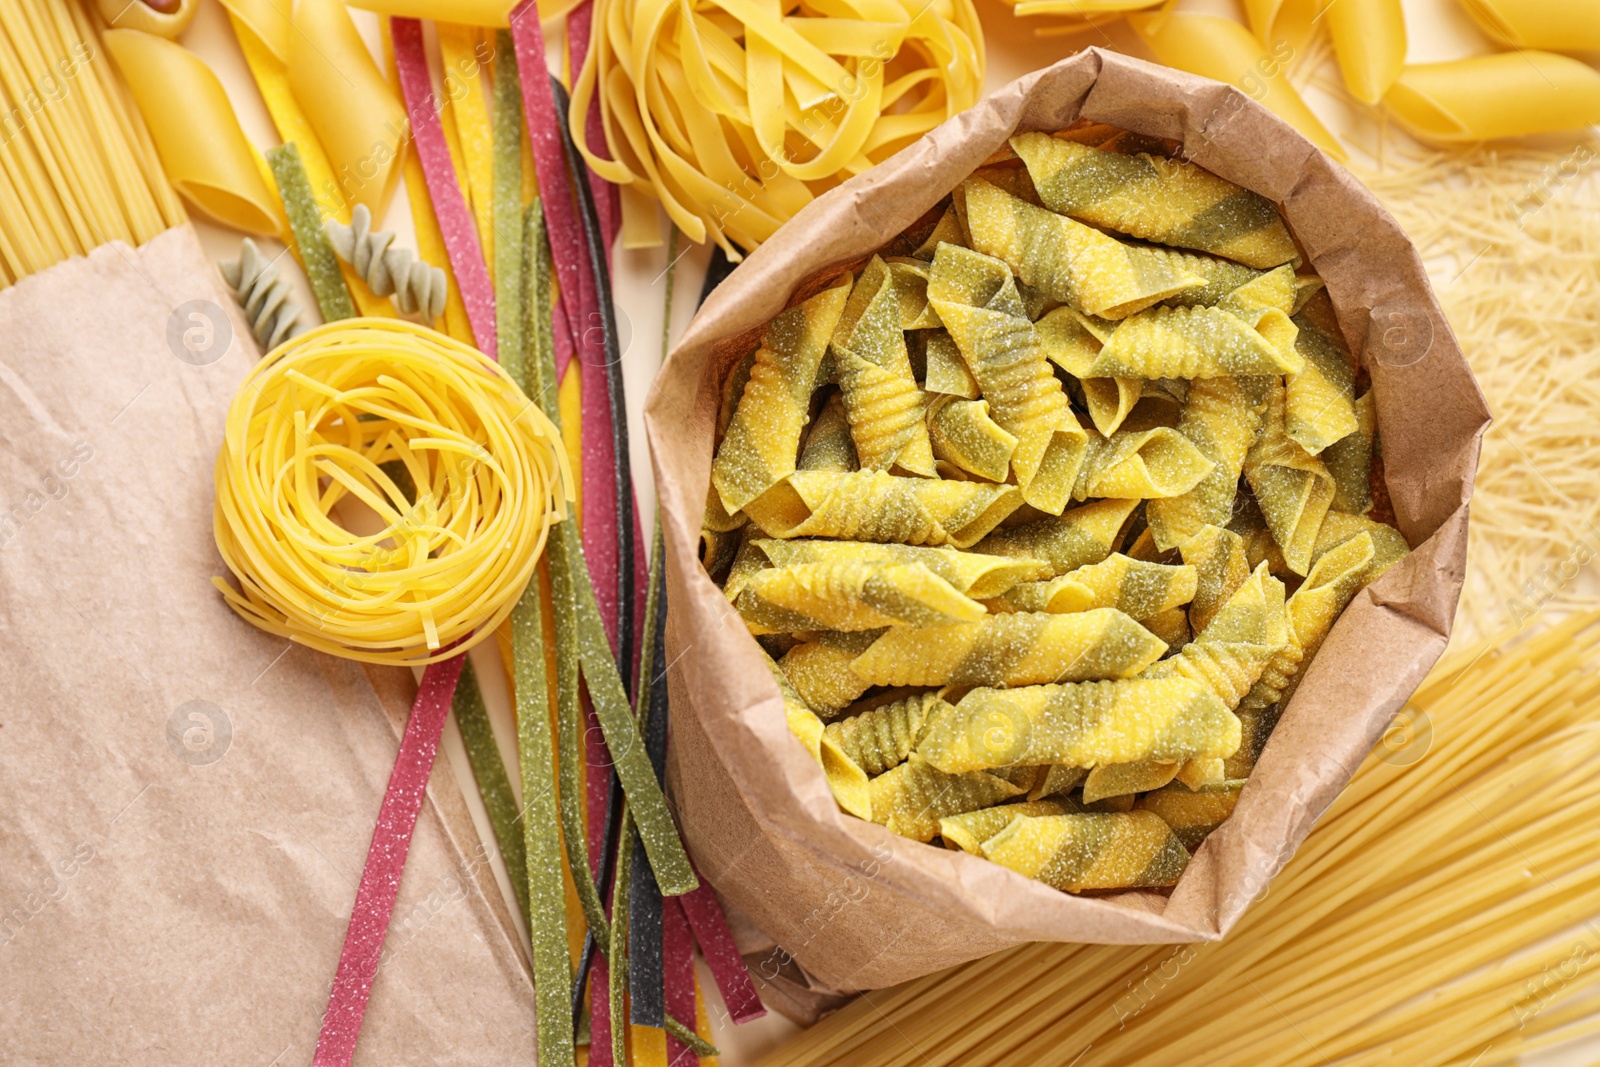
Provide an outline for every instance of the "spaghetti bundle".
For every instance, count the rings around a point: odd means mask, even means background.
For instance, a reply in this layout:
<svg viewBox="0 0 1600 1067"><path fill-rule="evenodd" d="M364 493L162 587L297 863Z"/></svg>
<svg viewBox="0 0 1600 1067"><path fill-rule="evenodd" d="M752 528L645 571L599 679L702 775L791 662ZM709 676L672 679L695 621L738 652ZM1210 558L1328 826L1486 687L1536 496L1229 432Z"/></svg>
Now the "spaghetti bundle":
<svg viewBox="0 0 1600 1067"><path fill-rule="evenodd" d="M241 589L215 580L233 608L256 626L329 653L371 662L412 665L442 661L487 637L508 615L527 584L552 522L564 520L573 485L558 431L493 362L469 347L406 321L355 318L318 328L277 349L245 380L230 410L216 469L215 532L219 550ZM363 505L377 515L378 529L366 535L353 532L331 514L340 502Z"/></svg>
<svg viewBox="0 0 1600 1067"><path fill-rule="evenodd" d="M695 241L713 240L732 257L761 243L815 196L892 155L949 117L978 101L985 67L982 32L971 0L845 0L839 3L804 2L779 8L743 0L687 5L597 0L590 48L573 93L571 136L596 174L624 187L624 237L630 247L658 244L651 199L659 200L672 222ZM583 118L598 99L607 145L590 144Z"/></svg>

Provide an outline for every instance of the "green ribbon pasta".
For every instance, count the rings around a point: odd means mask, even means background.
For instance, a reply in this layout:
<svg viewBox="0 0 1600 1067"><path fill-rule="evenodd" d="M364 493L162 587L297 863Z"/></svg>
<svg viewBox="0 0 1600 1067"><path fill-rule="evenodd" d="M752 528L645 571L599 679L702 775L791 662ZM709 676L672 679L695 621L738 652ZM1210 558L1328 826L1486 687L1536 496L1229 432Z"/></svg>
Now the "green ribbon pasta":
<svg viewBox="0 0 1600 1067"><path fill-rule="evenodd" d="M1054 682L1130 678L1152 664L1166 652L1166 644L1121 612L1109 607L1071 614L1024 612L990 615L971 623L924 628L892 627L853 662L852 670L873 685L952 685L1017 686Z"/></svg>
<svg viewBox="0 0 1600 1067"><path fill-rule="evenodd" d="M1188 851L1160 817L1152 812L1134 811L1114 814L1073 814L1018 817L982 846L983 854L992 861L1067 892L1175 885L1188 863Z"/></svg>
<svg viewBox="0 0 1600 1067"><path fill-rule="evenodd" d="M1085 804L1108 798L1146 792L1166 786L1177 776L1181 765L1176 762L1141 761L1136 763L1105 764L1090 770L1083 784L1082 797Z"/></svg>
<svg viewBox="0 0 1600 1067"><path fill-rule="evenodd" d="M861 469L846 413L840 395L834 392L827 400L807 432L797 466L800 471L829 471L841 473Z"/></svg>
<svg viewBox="0 0 1600 1067"><path fill-rule="evenodd" d="M1060 764L1046 766L1044 774L1040 775L1029 794L1028 800L1035 801L1048 796L1064 801L1067 794L1078 788L1087 777L1089 768Z"/></svg>
<svg viewBox="0 0 1600 1067"><path fill-rule="evenodd" d="M763 532L775 538L820 537L917 545L951 545L962 548L973 546L1022 503L1017 487L983 483L898 477L877 470L843 473L804 471L791 475L748 504L744 510Z"/></svg>
<svg viewBox="0 0 1600 1067"><path fill-rule="evenodd" d="M1206 686L1188 678L1175 676L1030 686L1008 689L980 688L972 690L930 729L916 751L933 766L948 773L1052 763L1083 767L1154 760L1178 761L1200 756L1227 756L1237 749L1240 740L1238 720Z"/></svg>
<svg viewBox="0 0 1600 1067"><path fill-rule="evenodd" d="M1190 163L1142 154L1127 155L1089 147L1036 132L1012 137L1010 144L1025 163L1042 202L1052 210L1144 240L1213 253L1255 268L1272 268L1297 258L1298 251L1274 203Z"/></svg>
<svg viewBox="0 0 1600 1067"><path fill-rule="evenodd" d="M795 470L795 459L810 410L810 398L821 361L851 292L847 284L830 288L774 318L766 329L713 465L712 480L728 513L736 512Z"/></svg>
<svg viewBox="0 0 1600 1067"><path fill-rule="evenodd" d="M1128 519L1138 505L1137 500L1104 500L1086 504L1058 516L1048 516L992 533L976 545L977 552L994 555L1032 558L1046 561L1058 576L1088 564L1101 562L1111 554Z"/></svg>
<svg viewBox="0 0 1600 1067"><path fill-rule="evenodd" d="M1061 385L1051 370L1008 268L1002 261L948 244L940 246L932 268L929 297L991 406L995 420L1018 439L1011 466L1025 503L1051 514L1060 514L1068 502L1087 448L1085 433L1071 409Z"/></svg>
<svg viewBox="0 0 1600 1067"><path fill-rule="evenodd" d="M1373 503L1371 492L1372 459L1377 438L1375 394L1369 391L1353 403L1356 419L1356 429L1322 451L1319 456L1334 482L1334 498L1330 505L1331 510L1354 515L1363 515L1370 511Z"/></svg>
<svg viewBox="0 0 1600 1067"><path fill-rule="evenodd" d="M1163 250L1126 244L1091 227L1013 196L983 180L968 180L963 187L972 250L1004 260L1019 280L1040 290L1049 297L1092 315L1119 320L1203 282L1202 277L1184 270L1180 259Z"/></svg>
<svg viewBox="0 0 1600 1067"><path fill-rule="evenodd" d="M1098 608L1114 608L1136 620L1142 621L1190 602L1198 589L1198 571L1196 567L1167 565L1133 559L1116 552L1100 563L1087 565L1054 579L1019 584L1000 596L993 606L1006 611L1069 613L1089 611Z"/></svg>
<svg viewBox="0 0 1600 1067"><path fill-rule="evenodd" d="M916 626L928 626L981 619L985 613L982 605L960 593L923 565L843 560L761 570L748 579L736 605L753 634L826 630L861 631L898 623Z"/></svg>

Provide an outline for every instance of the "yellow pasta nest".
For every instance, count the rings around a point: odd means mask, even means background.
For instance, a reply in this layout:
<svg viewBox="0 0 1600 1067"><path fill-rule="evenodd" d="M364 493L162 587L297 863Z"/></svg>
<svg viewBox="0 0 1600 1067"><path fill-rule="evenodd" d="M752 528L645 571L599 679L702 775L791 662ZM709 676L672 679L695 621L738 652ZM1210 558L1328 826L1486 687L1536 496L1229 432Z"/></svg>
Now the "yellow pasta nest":
<svg viewBox="0 0 1600 1067"><path fill-rule="evenodd" d="M244 381L230 407L215 471L215 535L220 554L239 586L214 580L237 613L264 630L333 654L374 663L421 665L454 655L488 636L509 612L527 584L552 522L564 520L574 487L558 431L492 360L473 349L419 326L393 319L350 319L322 326L275 349Z"/></svg>
<svg viewBox="0 0 1600 1067"><path fill-rule="evenodd" d="M707 512L704 562L775 665L789 726L819 764L842 810L923 842L937 840L1069 892L1173 885L1204 838L1226 820L1286 703L1346 605L1409 551L1399 531L1368 516L1382 498L1372 474L1377 440L1374 399L1343 341L1321 279L1300 270L1298 247L1274 204L1190 163L1122 150L1089 131L1023 134L857 270L778 316L728 382Z"/></svg>

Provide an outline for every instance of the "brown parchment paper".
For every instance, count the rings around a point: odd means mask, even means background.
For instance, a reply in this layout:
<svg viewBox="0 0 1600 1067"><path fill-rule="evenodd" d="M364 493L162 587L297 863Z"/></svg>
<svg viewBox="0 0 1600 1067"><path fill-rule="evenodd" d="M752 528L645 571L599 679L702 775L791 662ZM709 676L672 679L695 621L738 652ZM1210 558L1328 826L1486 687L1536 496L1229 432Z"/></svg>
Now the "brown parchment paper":
<svg viewBox="0 0 1600 1067"><path fill-rule="evenodd" d="M212 543L212 468L230 395L259 354L191 230L181 226L136 249L110 244L0 291L0 723L0 1055L5 1064L308 1064L378 809L415 687L409 671L364 668L267 636L234 616L210 582L225 571ZM532 981L507 932L513 928L446 760L440 760L418 825L355 1061L362 1065L533 1063ZM178 359L167 338L172 318L203 346L208 317L234 340L203 366Z"/></svg>
<svg viewBox="0 0 1600 1067"><path fill-rule="evenodd" d="M778 1005L803 1017L828 1004L828 995L884 987L1027 941L1176 942L1220 938L1264 889L1342 787L1444 648L1463 575L1468 499L1488 411L1407 238L1358 181L1263 108L1232 87L1093 48L1015 82L884 163L815 201L743 263L710 297L667 362L646 410L668 550L673 741L669 773L688 843L707 879L771 941L744 944L757 977L786 989ZM1178 142L1198 164L1280 203L1313 268L1325 279L1345 335L1372 377L1388 484L1397 520L1416 552L1359 596L1339 621L1288 708L1231 819L1205 842L1171 896L1145 891L1088 898L1064 894L971 855L909 841L838 811L819 768L787 731L778 694L752 638L697 561L697 539L708 485L717 404L729 369L810 278L871 253L920 216L1016 131L1060 130L1082 117Z"/></svg>

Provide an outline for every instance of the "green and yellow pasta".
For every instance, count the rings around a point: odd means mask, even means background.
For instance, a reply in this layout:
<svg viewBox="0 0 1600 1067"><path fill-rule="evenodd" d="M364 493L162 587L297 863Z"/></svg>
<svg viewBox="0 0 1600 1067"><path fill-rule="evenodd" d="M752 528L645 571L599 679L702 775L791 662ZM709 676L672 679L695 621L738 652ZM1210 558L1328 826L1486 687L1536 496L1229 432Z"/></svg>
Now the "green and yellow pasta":
<svg viewBox="0 0 1600 1067"><path fill-rule="evenodd" d="M923 565L844 560L766 569L749 577L736 605L753 632L775 633L823 630L861 631L898 623L920 627L981 619L986 614L981 604L964 596Z"/></svg>
<svg viewBox="0 0 1600 1067"><path fill-rule="evenodd" d="M980 553L1042 560L1053 568L1054 574L1063 574L1085 565L1103 561L1112 553L1130 516L1138 505L1137 500L1105 500L1088 503L1057 516L1049 516L994 532L974 546Z"/></svg>
<svg viewBox="0 0 1600 1067"><path fill-rule="evenodd" d="M1241 780L1228 780L1217 786L1196 791L1181 785L1170 785L1142 796L1135 804L1135 811L1151 811L1162 819L1186 848L1194 849L1232 814L1243 785Z"/></svg>
<svg viewBox="0 0 1600 1067"><path fill-rule="evenodd" d="M1217 464L1201 452L1186 436L1171 428L1157 427L1141 431L1121 430L1108 438L1095 434L1088 438L1089 447L1074 490L1074 498L1160 499L1180 496L1192 490L1216 468Z"/></svg>
<svg viewBox="0 0 1600 1067"><path fill-rule="evenodd" d="M899 477L880 471L836 472L800 471L780 482L744 507L746 513L763 532L776 538L819 537L917 545L953 545L959 548L972 547L1022 503L1016 487L983 483Z"/></svg>
<svg viewBox="0 0 1600 1067"><path fill-rule="evenodd" d="M983 771L946 775L914 752L905 762L868 781L872 819L895 833L921 841L929 841L938 834L940 820L948 816L981 809L1022 794L1024 790L1000 776Z"/></svg>
<svg viewBox="0 0 1600 1067"><path fill-rule="evenodd" d="M875 256L858 278L833 334L832 345L836 375L861 468L886 471L896 466L927 478L935 473L925 425L923 393L914 376L901 323L898 290L887 263Z"/></svg>
<svg viewBox="0 0 1600 1067"><path fill-rule="evenodd" d="M881 775L906 760L938 714L949 706L938 694L930 692L910 696L831 723L826 728L828 738L843 754L870 776Z"/></svg>
<svg viewBox="0 0 1600 1067"><path fill-rule="evenodd" d="M1187 865L1189 853L1163 820L1152 812L1134 811L1123 813L1020 816L981 846L986 858L1053 887L1071 892L1100 889L1169 886L1176 883Z"/></svg>
<svg viewBox="0 0 1600 1067"><path fill-rule="evenodd" d="M1243 375L1278 375L1299 373L1305 362L1294 348L1296 326L1285 313L1269 308L1249 319L1217 307L1178 307L1160 306L1132 315L1119 324L1081 377L1125 377L1145 379L1170 377L1191 379Z"/></svg>
<svg viewBox="0 0 1600 1067"><path fill-rule="evenodd" d="M934 458L953 464L973 476L995 482L1003 482L1007 478L1018 440L990 417L988 401L942 396L933 400L928 409L928 426Z"/></svg>
<svg viewBox="0 0 1600 1067"><path fill-rule="evenodd" d="M1099 608L1114 608L1134 619L1142 621L1192 602L1198 587L1198 569L1192 565L1174 566L1137 560L1117 552L1100 563L1086 565L1054 579L1018 584L991 603L991 610L1064 613L1084 612Z"/></svg>
<svg viewBox="0 0 1600 1067"><path fill-rule="evenodd" d="M1286 392L1282 382L1275 380L1269 384L1267 404L1261 430L1245 459L1243 471L1286 566L1295 574L1305 575L1310 567L1317 537L1334 497L1334 482L1325 465L1288 435L1286 421Z"/></svg>
<svg viewBox="0 0 1600 1067"><path fill-rule="evenodd" d="M1075 803L1056 799L1010 803L943 818L939 821L939 834L948 847L957 848L972 854L982 855L982 843L995 836L1015 819L1024 816L1059 815L1075 813L1079 810Z"/></svg>
<svg viewBox="0 0 1600 1067"><path fill-rule="evenodd" d="M873 817L867 777L860 767L843 754L826 734L822 721L790 684L778 666L768 657L765 661L778 687L784 706L787 724L790 730L822 768L834 797L845 811L864 819Z"/></svg>

